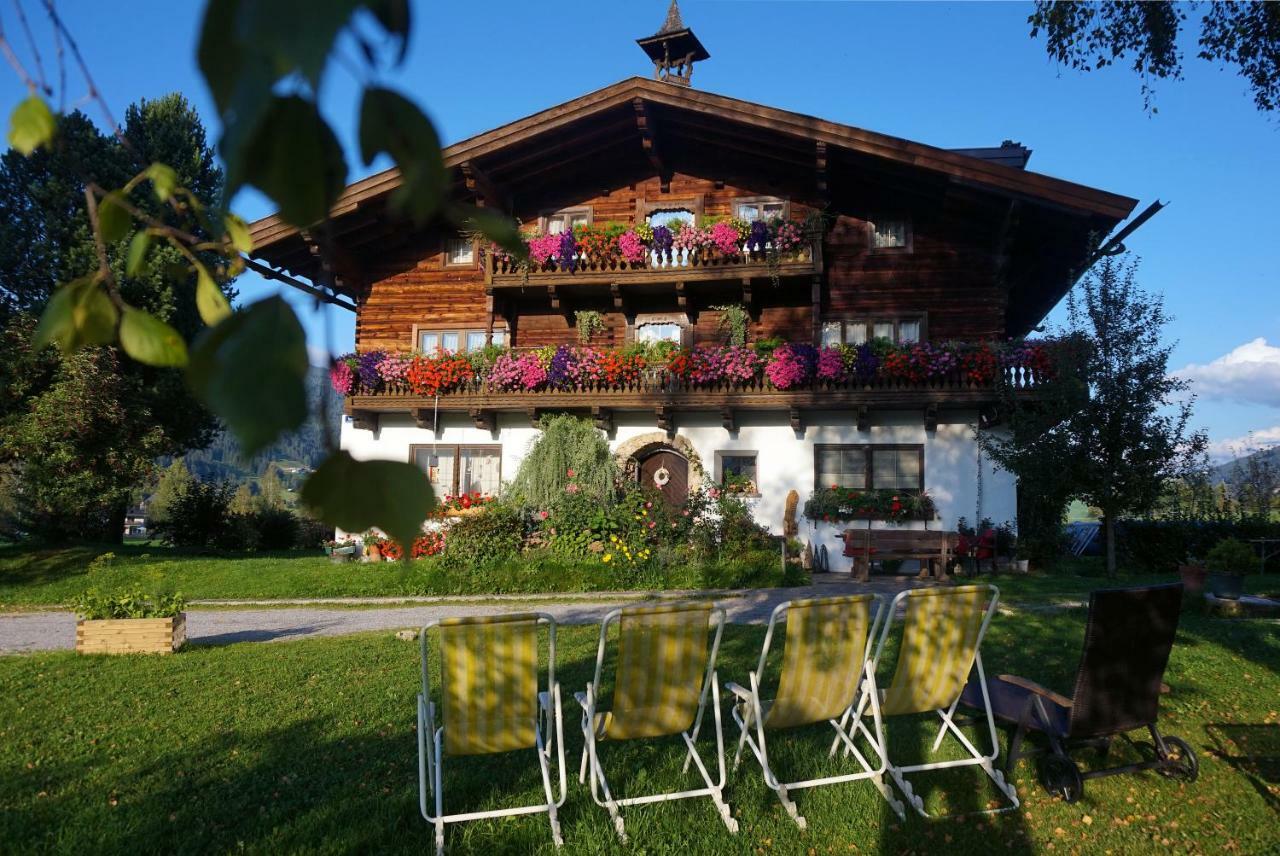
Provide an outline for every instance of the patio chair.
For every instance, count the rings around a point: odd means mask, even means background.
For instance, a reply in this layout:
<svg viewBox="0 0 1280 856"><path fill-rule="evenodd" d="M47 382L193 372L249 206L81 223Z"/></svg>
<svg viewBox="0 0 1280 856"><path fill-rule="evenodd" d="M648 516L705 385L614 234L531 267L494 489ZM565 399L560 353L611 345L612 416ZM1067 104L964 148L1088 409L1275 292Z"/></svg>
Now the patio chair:
<svg viewBox="0 0 1280 856"><path fill-rule="evenodd" d="M582 726L584 743L579 779L584 782L589 772L593 799L608 810L619 838L625 843L627 838L620 807L704 796L710 797L729 831L736 834L738 826L722 796L725 779L723 735L715 664L725 618L725 609L708 604L675 604L649 607L628 607L609 612L602 621L594 677L584 692L574 693L583 710ZM687 772L692 762L706 786L678 792L616 798L607 782L599 755L599 744L671 736L680 734L688 750L682 771ZM601 679L609 628L615 622L619 627L618 655L611 707L606 711L600 708ZM695 746L710 695L714 724L719 780L713 781Z"/></svg>
<svg viewBox="0 0 1280 856"><path fill-rule="evenodd" d="M1009 778L1020 757L1044 755L1040 765L1040 779L1045 789L1072 803L1081 797L1086 779L1151 769L1192 782L1198 776L1198 762L1192 748L1181 738L1161 735L1156 723L1163 676L1177 631L1183 586L1179 583L1136 588L1103 590L1091 593L1085 639L1073 695L1068 698L1025 678L1003 674L980 685L971 681L962 698L966 704L976 705L980 698L989 698L996 717L1014 727L1004 772ZM1093 747L1105 757L1114 738L1145 727L1154 743L1155 758L1141 762L1081 772L1069 754L1074 748ZM1023 748L1026 736L1033 731L1046 736L1049 750Z"/></svg>
<svg viewBox="0 0 1280 856"><path fill-rule="evenodd" d="M898 594L890 605L870 667L873 674L877 670L898 606L905 603L902 638L894 675L888 688L880 691L880 713L885 719L934 711L942 721L930 751L936 753L949 733L969 757L909 765L898 765L888 758L888 772L917 813L927 817L921 798L904 776L909 773L974 765L980 767L1013 804L983 812L1015 810L1020 804L1014 787L993 764L999 753L995 720L984 689L981 695L992 748L987 754L979 750L959 728L953 716L971 671L975 669L980 680L984 678L980 646L998 602L998 590L993 585L970 585L953 587L909 590Z"/></svg>
<svg viewBox="0 0 1280 856"><path fill-rule="evenodd" d="M766 783L802 830L808 825L789 795L789 791L870 778L901 819L904 815L903 804L895 799L883 776L886 770L879 704L872 673L868 672L868 638L873 638L883 614L881 599L869 594L789 601L778 605L772 612L757 669L749 674L749 689L729 681L725 687L739 699L731 713L741 732L732 768L737 769L747 745L760 763ZM780 782L768 759L766 733L816 724L827 721L837 732L827 756L833 758L841 744L857 759L862 771L787 783ZM776 626L785 621L786 633L777 693L773 699L762 699L760 690ZM879 763L873 767L852 740L860 730L872 748ZM869 704L874 732L867 730L861 715Z"/></svg>
<svg viewBox="0 0 1280 856"><path fill-rule="evenodd" d="M437 855L444 852L444 824L477 819L547 812L556 846L563 845L557 811L567 796L560 690L555 678L556 622L550 615L529 613L486 617L440 619L421 628L422 690L418 697L418 728L420 807L423 817L434 825ZM537 755L546 801L526 806L444 815L442 770L444 758L512 752L532 748ZM438 725L436 704L430 700L427 640L430 629L438 628L441 663L441 689L443 724ZM547 690L539 692L539 625L548 627ZM553 796L550 769L553 743L558 755L559 797ZM434 795L434 814L428 809L428 794Z"/></svg>

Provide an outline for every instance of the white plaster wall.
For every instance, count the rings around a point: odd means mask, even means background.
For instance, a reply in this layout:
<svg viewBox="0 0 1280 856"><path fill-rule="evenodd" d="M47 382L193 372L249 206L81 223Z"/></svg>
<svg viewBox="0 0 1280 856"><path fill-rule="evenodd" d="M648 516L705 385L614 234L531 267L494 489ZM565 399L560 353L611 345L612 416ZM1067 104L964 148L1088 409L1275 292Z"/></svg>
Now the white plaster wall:
<svg viewBox="0 0 1280 856"><path fill-rule="evenodd" d="M676 431L694 446L710 481L716 451L756 450L760 498L751 502L760 523L780 534L786 494L792 489L799 491L801 508L813 489L814 445L832 443L919 444L924 446L925 483L938 508L939 520L927 524L934 529L955 529L958 517L966 517L971 524L986 516L996 523L1016 521L1016 487L1014 477L980 458L974 432L977 412L941 412L936 432L925 431L920 411L872 413L868 432L858 432L852 411L805 412L803 436L791 430L786 412L738 412L738 431L725 431L718 413L676 413ZM495 432L476 429L466 414L451 414L442 418L443 431L438 435L415 426L408 414L381 414L379 431L355 430L349 419L344 419L340 445L358 459L410 460L410 444L502 444L501 474L505 482L513 477L524 454L539 433L524 414L499 414ZM618 413L610 445L615 448L630 438L657 430L654 420L643 413ZM835 567L839 556L837 531L845 526L809 523L801 518L801 537L829 547ZM915 521L900 525L924 529L924 522ZM879 528L891 525L878 520L871 525Z"/></svg>

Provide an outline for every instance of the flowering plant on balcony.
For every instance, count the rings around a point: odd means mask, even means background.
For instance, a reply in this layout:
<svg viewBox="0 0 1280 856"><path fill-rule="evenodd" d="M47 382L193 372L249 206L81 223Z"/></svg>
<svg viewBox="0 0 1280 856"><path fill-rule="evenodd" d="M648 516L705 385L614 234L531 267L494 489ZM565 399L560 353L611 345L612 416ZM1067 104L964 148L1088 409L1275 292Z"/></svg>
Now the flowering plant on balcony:
<svg viewBox="0 0 1280 856"><path fill-rule="evenodd" d="M401 354L385 353L377 365L377 371L384 386L393 384L403 381L412 361L412 356Z"/></svg>
<svg viewBox="0 0 1280 856"><path fill-rule="evenodd" d="M505 353L496 359L488 374L488 385L501 390L512 391L531 391L541 388L547 381L547 370L539 355L533 352L526 352L521 354Z"/></svg>
<svg viewBox="0 0 1280 856"><path fill-rule="evenodd" d="M560 249L560 236L551 234L537 234L527 239L527 243L531 262L538 265L544 265L557 257Z"/></svg>
<svg viewBox="0 0 1280 856"><path fill-rule="evenodd" d="M346 358L337 358L332 364L330 370L330 379L332 388L340 395L347 395L351 393L354 387L356 376L355 372Z"/></svg>
<svg viewBox="0 0 1280 856"><path fill-rule="evenodd" d="M755 380L763 361L753 348L744 345L736 346L703 345L688 351L681 351L671 357L667 364L668 372L675 377L697 386L708 386L724 383L743 385Z"/></svg>
<svg viewBox="0 0 1280 856"><path fill-rule="evenodd" d="M710 227L709 232L712 244L723 254L727 256L738 255L745 236L741 234L734 221L720 221Z"/></svg>
<svg viewBox="0 0 1280 856"><path fill-rule="evenodd" d="M1029 369L1041 378L1052 378L1055 373L1054 361L1043 343L1023 340L1013 340L1005 347L1001 355L1001 362L1005 367Z"/></svg>
<svg viewBox="0 0 1280 856"><path fill-rule="evenodd" d="M774 350L769 362L765 368L765 374L773 385L781 391L808 383L813 377L818 355L816 350L813 346L801 344L785 343Z"/></svg>
<svg viewBox="0 0 1280 856"><path fill-rule="evenodd" d="M827 488L816 489L805 504L804 515L811 520L826 522L840 522L858 519L877 519L893 521L932 519L937 515L933 499L925 492L917 493L884 489L874 490L839 486L834 484Z"/></svg>
<svg viewBox="0 0 1280 856"><path fill-rule="evenodd" d="M435 357L418 356L413 358L405 376L406 381L414 393L420 395L433 396L455 390L469 382L475 377L475 372L469 361L464 355L442 352Z"/></svg>
<svg viewBox="0 0 1280 856"><path fill-rule="evenodd" d="M755 253L764 251L768 243L770 238L768 225L762 221L756 220L751 223L747 237L746 244L749 251Z"/></svg>
<svg viewBox="0 0 1280 856"><path fill-rule="evenodd" d="M986 385L994 381L998 367L998 359L990 344L985 341L977 345L965 348L960 355L960 365L963 377L969 382L978 385Z"/></svg>
<svg viewBox="0 0 1280 856"><path fill-rule="evenodd" d="M566 230L558 236L560 241L557 256L557 262L560 269L571 272L575 269L575 255L578 249L576 239L572 231Z"/></svg>
<svg viewBox="0 0 1280 856"><path fill-rule="evenodd" d="M831 382L839 382L845 380L849 374L846 359L846 345L824 347L819 350L816 365L816 377L820 380Z"/></svg>
<svg viewBox="0 0 1280 856"><path fill-rule="evenodd" d="M669 258L673 249L674 237L672 231L666 225L660 225L651 229L651 238L650 245L659 255L663 259Z"/></svg>
<svg viewBox="0 0 1280 856"><path fill-rule="evenodd" d="M600 376L604 383L610 386L629 386L638 383L646 364L646 358L642 353L624 351L608 351L600 354L599 367Z"/></svg>
<svg viewBox="0 0 1280 856"><path fill-rule="evenodd" d="M623 260L631 265L643 262L648 254L648 248L637 229L625 232L618 239L617 246ZM651 229L648 234L652 235Z"/></svg>
<svg viewBox="0 0 1280 856"><path fill-rule="evenodd" d="M771 238L774 250L780 254L793 252L804 243L804 235L802 225L792 220L779 220L773 228Z"/></svg>
<svg viewBox="0 0 1280 856"><path fill-rule="evenodd" d="M692 254L701 249L715 246L715 242L710 229L691 224L685 224L673 238L673 246L676 251L686 251Z"/></svg>
<svg viewBox="0 0 1280 856"><path fill-rule="evenodd" d="M362 390L367 394L372 394L377 391L383 379L378 369L379 365L386 356L385 351L378 350L362 353L357 358L356 373Z"/></svg>

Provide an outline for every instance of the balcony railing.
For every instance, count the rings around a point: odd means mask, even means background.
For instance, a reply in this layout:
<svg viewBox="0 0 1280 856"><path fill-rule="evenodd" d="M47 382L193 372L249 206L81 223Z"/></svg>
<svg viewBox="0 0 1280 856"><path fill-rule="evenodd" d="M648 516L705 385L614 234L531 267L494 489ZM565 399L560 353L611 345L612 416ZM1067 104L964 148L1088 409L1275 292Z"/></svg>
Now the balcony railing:
<svg viewBox="0 0 1280 856"><path fill-rule="evenodd" d="M614 255L600 257L584 252L575 253L571 263L563 264L554 258L543 263L530 262L522 264L502 253L489 254L485 261L486 282L496 287L508 287L542 284L550 285L595 282L614 283L666 281L688 281L814 275L822 272L820 243L807 243L789 252L775 253L771 249L751 251L744 245L738 253L725 253L715 248L673 249L665 253L650 250L642 261L628 262Z"/></svg>

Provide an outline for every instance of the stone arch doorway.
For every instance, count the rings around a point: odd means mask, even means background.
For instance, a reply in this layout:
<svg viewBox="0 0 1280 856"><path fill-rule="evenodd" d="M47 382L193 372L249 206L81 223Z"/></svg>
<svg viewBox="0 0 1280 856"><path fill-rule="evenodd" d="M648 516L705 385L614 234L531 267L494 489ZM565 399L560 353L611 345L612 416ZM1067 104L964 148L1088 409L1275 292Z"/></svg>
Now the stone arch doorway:
<svg viewBox="0 0 1280 856"><path fill-rule="evenodd" d="M688 500L689 484L689 460L675 449L665 445L650 449L636 455L638 480L643 487L657 489L670 505L682 505Z"/></svg>

